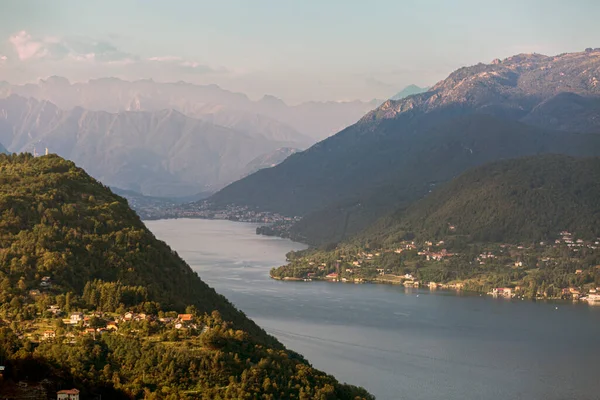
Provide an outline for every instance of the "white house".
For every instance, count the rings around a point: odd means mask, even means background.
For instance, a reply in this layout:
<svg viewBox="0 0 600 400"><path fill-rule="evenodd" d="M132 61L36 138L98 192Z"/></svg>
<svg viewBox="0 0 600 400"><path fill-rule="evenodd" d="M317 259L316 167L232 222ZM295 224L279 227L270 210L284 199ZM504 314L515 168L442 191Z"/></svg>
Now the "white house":
<svg viewBox="0 0 600 400"><path fill-rule="evenodd" d="M57 337L55 331L51 330L48 330L43 333L43 338L45 339L49 339Z"/></svg>
<svg viewBox="0 0 600 400"><path fill-rule="evenodd" d="M84 319L84 314L80 312L75 312L77 313L72 313L70 316L70 324L75 325L77 324Z"/></svg>
<svg viewBox="0 0 600 400"><path fill-rule="evenodd" d="M75 389L71 389L69 390L62 390L57 392L57 400L79 400L79 390Z"/></svg>

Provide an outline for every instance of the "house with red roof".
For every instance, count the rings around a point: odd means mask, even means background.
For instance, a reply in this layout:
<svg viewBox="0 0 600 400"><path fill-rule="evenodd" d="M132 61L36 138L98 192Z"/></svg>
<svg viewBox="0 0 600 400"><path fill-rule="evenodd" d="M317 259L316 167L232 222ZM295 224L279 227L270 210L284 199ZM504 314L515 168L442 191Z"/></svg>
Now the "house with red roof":
<svg viewBox="0 0 600 400"><path fill-rule="evenodd" d="M79 390L75 389L70 389L68 390L62 390L57 392L57 400L78 400L80 399L79 394Z"/></svg>

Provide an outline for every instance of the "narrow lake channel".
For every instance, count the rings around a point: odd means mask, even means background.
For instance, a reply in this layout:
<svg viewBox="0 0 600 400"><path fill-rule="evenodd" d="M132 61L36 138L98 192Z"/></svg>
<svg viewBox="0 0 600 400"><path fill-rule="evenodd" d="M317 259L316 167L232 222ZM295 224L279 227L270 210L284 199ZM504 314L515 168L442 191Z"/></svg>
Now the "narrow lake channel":
<svg viewBox="0 0 600 400"><path fill-rule="evenodd" d="M380 400L408 399L413 400L470 400L491 399L600 400L600 307L565 302L551 303L498 299L476 295L459 295L450 292L408 289L399 286L316 282L283 282L269 279L270 268L284 264L287 251L303 249L305 245L282 239L255 235L256 225L226 221L191 219L145 221L148 228L159 238L171 246L203 279L288 347L304 355L314 366L331 374L340 380L365 387Z"/></svg>

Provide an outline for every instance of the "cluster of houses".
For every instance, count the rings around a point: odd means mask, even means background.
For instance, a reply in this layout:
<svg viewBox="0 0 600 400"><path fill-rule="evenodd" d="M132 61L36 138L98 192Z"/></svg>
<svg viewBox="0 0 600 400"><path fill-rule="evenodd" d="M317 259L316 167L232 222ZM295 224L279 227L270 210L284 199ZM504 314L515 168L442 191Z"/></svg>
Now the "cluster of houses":
<svg viewBox="0 0 600 400"><path fill-rule="evenodd" d="M418 250L418 245L413 241L405 241L400 244L398 248L373 252L358 251L355 255L340 255L342 259L337 260L336 271L328 274L324 276L324 280L361 283L364 282L364 278L356 277L351 277L363 268L374 268L379 276L393 273L391 269L387 269L376 267L376 259L386 253L392 253L400 254L406 251ZM417 254L424 257L428 260L437 260L439 261L454 255L443 248L438 251L432 249L432 248L444 246L445 242L441 241L434 242L426 240L424 249L418 252ZM307 273L305 280L311 280L319 275L316 271L323 271L328 269L327 263L323 262L319 263L307 260L309 267L314 268L312 272ZM408 286L418 286L418 282L415 283L414 279L410 278L396 277ZM347 267L342 269L338 268L343 261L347 261Z"/></svg>
<svg viewBox="0 0 600 400"><path fill-rule="evenodd" d="M404 251L416 250L418 248L417 247L414 242L407 243L403 243L396 249L393 251L397 254L401 254Z"/></svg>
<svg viewBox="0 0 600 400"><path fill-rule="evenodd" d="M445 258L450 257L454 255L453 253L449 253L446 249L442 249L441 251L437 252L433 252L429 250L426 250L418 252L418 255L427 257L426 258L426 260L430 261L431 260L440 261Z"/></svg>
<svg viewBox="0 0 600 400"><path fill-rule="evenodd" d="M561 297L565 299L569 299L586 301L592 304L600 304L600 288L595 288L589 289L587 293L575 287L571 287L567 288L562 288ZM502 287L494 288L487 294L497 297L514 298L523 290L519 285L513 288Z"/></svg>
<svg viewBox="0 0 600 400"><path fill-rule="evenodd" d="M480 254L479 254L477 258L475 260L477 263L478 261L480 265L486 264L485 263L486 260L491 260L499 258L491 252L484 252Z"/></svg>
<svg viewBox="0 0 600 400"><path fill-rule="evenodd" d="M561 231L560 234L561 238L555 240L555 244L560 244L565 243L569 248L574 248L574 252L578 250L577 248L583 247L587 247L591 249L596 249L600 247L600 238L597 238L597 240L592 242L587 242L582 239L574 239L573 234L567 231Z"/></svg>
<svg viewBox="0 0 600 400"><path fill-rule="evenodd" d="M165 215L183 217L232 220L236 221L271 224L288 224L290 227L292 223L296 222L301 218L286 216L277 213L262 211L258 211L246 206L228 205L223 208L217 209L209 202L203 202L199 204L194 204L172 205L165 210L159 209L153 210L153 217L164 217Z"/></svg>
<svg viewBox="0 0 600 400"><path fill-rule="evenodd" d="M180 314L176 317L164 317L158 318L155 316L142 313L127 312L111 321L106 322L105 326L99 327L91 327L90 322L93 317L101 318L105 316L103 313L97 312L86 315L81 312L72 312L70 317L62 320L65 325L74 326L80 326L84 328L81 335L90 335L103 334L112 331L118 331L120 324L126 322L157 321L165 325L171 325L176 329L198 329L201 327L197 322L193 314ZM53 339L57 337L56 331L52 330L43 331L42 340ZM66 336L72 338L76 336L72 333L67 333ZM206 331L208 327L204 326L202 332Z"/></svg>
<svg viewBox="0 0 600 400"><path fill-rule="evenodd" d="M594 288L590 289L586 292L574 287L564 288L562 292L563 297L568 298L575 300L579 300L586 301L592 304L600 304L600 288Z"/></svg>
<svg viewBox="0 0 600 400"><path fill-rule="evenodd" d="M491 292L487 293L495 297L500 297L511 298L515 296L515 292L519 289L518 287L514 289L512 288L506 288L503 287L499 288L493 288Z"/></svg>

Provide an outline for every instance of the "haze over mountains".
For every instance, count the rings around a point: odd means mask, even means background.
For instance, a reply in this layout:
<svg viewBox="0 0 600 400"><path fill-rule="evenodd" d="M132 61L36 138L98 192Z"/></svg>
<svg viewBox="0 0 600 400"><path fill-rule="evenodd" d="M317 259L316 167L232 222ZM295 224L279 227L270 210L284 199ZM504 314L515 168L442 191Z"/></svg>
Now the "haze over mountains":
<svg viewBox="0 0 600 400"><path fill-rule="evenodd" d="M579 156L600 156L600 121L598 117L600 93L600 49L588 49L584 52L549 56L534 54L523 54L492 62L459 69L424 93L413 95L398 101L388 100L357 123L301 153L295 154L276 167L260 171L227 187L208 200L217 207L227 204L249 205L258 209L305 216L292 230L295 238L311 243L335 241L356 233L380 217L425 195L438 184L451 179L468 168L499 159L546 153L557 153Z"/></svg>
<svg viewBox="0 0 600 400"><path fill-rule="evenodd" d="M293 140L293 135L278 135L275 131L248 130L240 131L189 117L175 110L147 111L126 111L115 113L100 111L91 111L78 107L64 111L48 101L40 101L13 95L0 101L0 140L11 152L36 151L40 155L46 148L81 165L95 177L105 184L150 195L165 196L185 196L220 187L237 179L247 173L246 165L256 157L283 147L302 147L306 141Z"/></svg>
<svg viewBox="0 0 600 400"><path fill-rule="evenodd" d="M264 154L258 157L251 161L246 165L247 175L251 174L265 168L269 168L273 167L282 162L291 155L299 151L298 149L286 147L282 147L272 152Z"/></svg>
<svg viewBox="0 0 600 400"><path fill-rule="evenodd" d="M279 98L267 95L256 101L249 99L245 94L231 92L216 85L196 85L184 82L170 83L159 83L151 80L127 81L116 78L101 78L82 83L70 83L66 78L54 76L34 84L12 85L6 82L0 82L0 97L6 97L12 94L49 101L66 110L79 107L95 111L119 112L124 111L160 111L166 109L174 109L190 117L205 119L218 125L252 131L268 129L273 132L284 135L292 135L299 141L305 140L307 145L325 138L354 123L366 113L383 102L377 99L370 102L353 101L347 102L307 102L292 106L287 105Z"/></svg>
<svg viewBox="0 0 600 400"><path fill-rule="evenodd" d="M76 162L105 184L151 196L184 197L203 192L213 192L234 181L267 166L271 167L293 152L287 149L301 150L355 122L381 102L375 100L371 102L309 102L290 107L276 97L266 96L255 102L243 94L230 92L215 85L202 86L185 83L158 83L148 80L129 82L114 78L95 79L85 83L71 83L65 78L54 76L34 84L12 85L6 82L0 83L0 141L11 152L32 152L43 153L46 149Z"/></svg>

